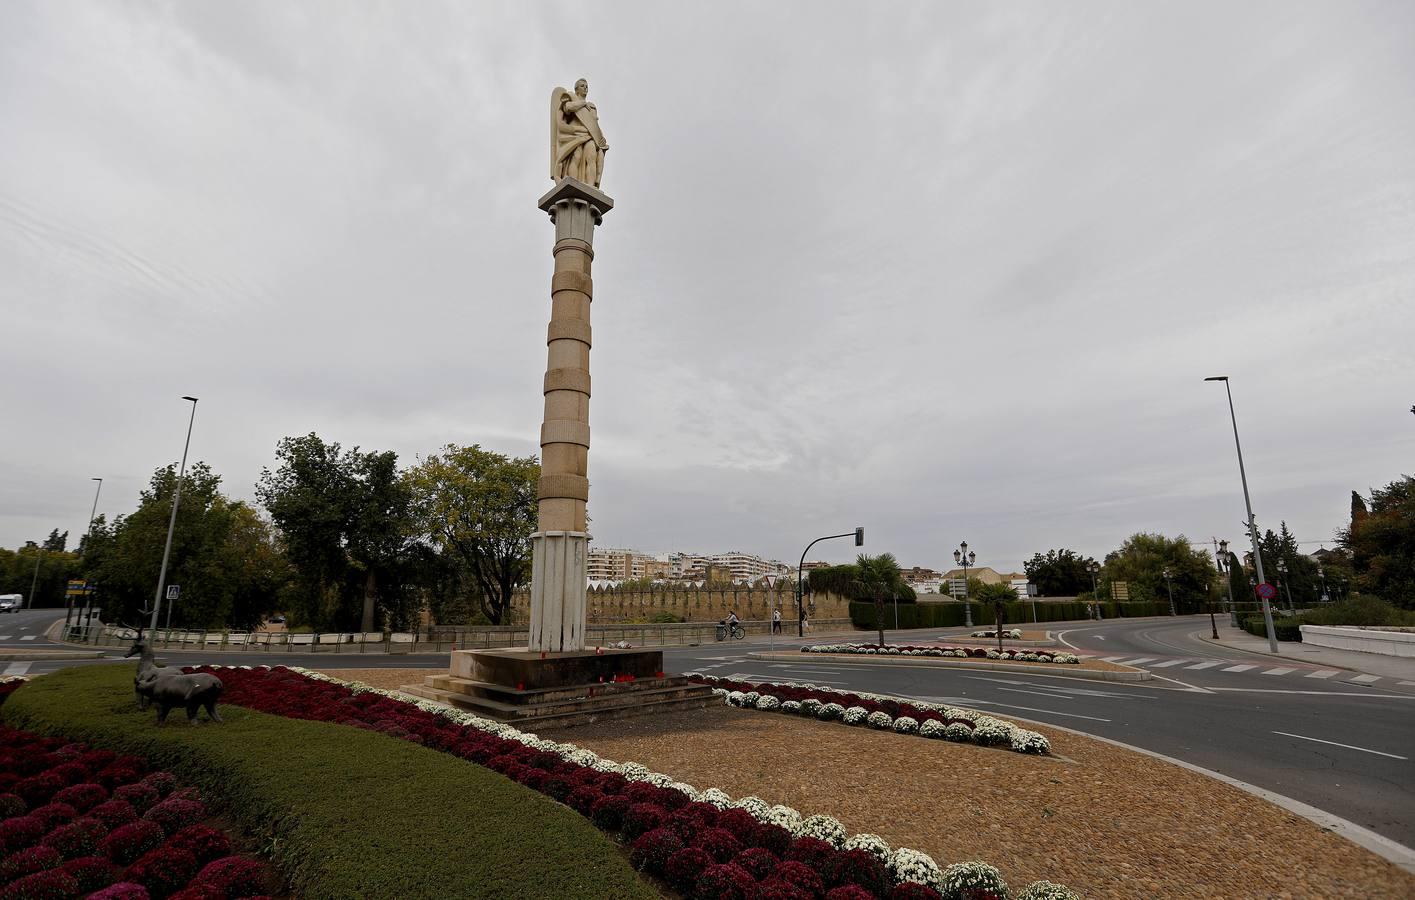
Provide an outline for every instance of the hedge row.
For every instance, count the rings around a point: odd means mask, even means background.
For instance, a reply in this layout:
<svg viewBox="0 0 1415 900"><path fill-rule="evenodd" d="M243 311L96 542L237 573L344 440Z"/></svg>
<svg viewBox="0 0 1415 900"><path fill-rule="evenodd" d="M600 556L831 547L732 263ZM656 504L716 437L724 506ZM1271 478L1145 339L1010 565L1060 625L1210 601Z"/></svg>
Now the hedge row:
<svg viewBox="0 0 1415 900"><path fill-rule="evenodd" d="M293 895L312 900L344 898L525 897L650 898L659 894L637 876L618 847L576 812L490 770L415 744L347 726L279 717L233 706L222 707L225 724L155 726L153 712L139 713L132 699L132 666L93 666L65 670L33 681L9 697L0 714L12 726L145 757L154 766L172 771L256 835L293 886Z"/></svg>
<svg viewBox="0 0 1415 900"><path fill-rule="evenodd" d="M1277 640L1285 642L1301 642L1300 619L1294 618L1274 618L1274 628ZM1241 616L1239 622L1240 626L1251 634L1265 639L1267 635L1264 617L1260 614Z"/></svg>
<svg viewBox="0 0 1415 900"><path fill-rule="evenodd" d="M900 604L898 608L898 628L955 627L965 625L964 604L960 602ZM1118 602L1100 603L1103 618L1143 617L1169 614L1167 603L1140 601ZM1039 602L1035 603L1038 622L1085 620L1089 614L1088 604L1077 602ZM1032 622L1032 604L1029 600L1004 603L1003 624L1028 624ZM856 628L876 629L875 603L852 602L849 607L852 623ZM993 605L971 602L973 625L986 626L995 624ZM884 605L884 624L886 629L895 628L895 607L887 601Z"/></svg>

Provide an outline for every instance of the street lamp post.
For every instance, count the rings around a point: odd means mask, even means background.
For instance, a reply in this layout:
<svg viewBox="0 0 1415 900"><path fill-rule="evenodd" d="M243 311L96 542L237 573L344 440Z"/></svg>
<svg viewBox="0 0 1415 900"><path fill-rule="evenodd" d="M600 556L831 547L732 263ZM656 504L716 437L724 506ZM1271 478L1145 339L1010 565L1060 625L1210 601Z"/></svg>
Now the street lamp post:
<svg viewBox="0 0 1415 900"><path fill-rule="evenodd" d="M1228 553L1228 543L1225 539L1221 541L1215 540L1216 551L1215 558L1218 571L1222 577L1225 585L1226 603L1230 618L1231 627L1237 627L1237 617L1232 594L1232 585L1230 573L1231 563Z"/></svg>
<svg viewBox="0 0 1415 900"><path fill-rule="evenodd" d="M1100 618L1100 602L1098 594L1097 577L1101 567L1095 562L1091 562L1087 568L1091 578L1093 586L1093 602L1094 616L1099 622Z"/></svg>
<svg viewBox="0 0 1415 900"><path fill-rule="evenodd" d="M1258 538L1258 534L1252 508L1241 451L1241 446L1228 376L1210 376L1204 381L1221 381L1225 384L1239 465L1244 494L1250 537L1252 541L1257 580L1261 583L1266 583ZM1271 609L1267 598L1259 596L1271 653L1278 654L1278 649Z"/></svg>
<svg viewBox="0 0 1415 900"><path fill-rule="evenodd" d="M953 551L955 563L961 565L964 571L964 583L965 627L971 628L973 624L971 617L971 613L969 597L968 568L976 559L976 553L969 551L967 541L962 541L959 548Z"/></svg>
<svg viewBox="0 0 1415 900"><path fill-rule="evenodd" d="M43 546L39 546L37 549L36 563L32 580L31 590L27 601L26 608L33 609L34 594L37 589L37 581L40 569L40 565L44 552Z"/></svg>
<svg viewBox="0 0 1415 900"><path fill-rule="evenodd" d="M192 404L187 435L178 477L174 487L174 496L164 550L151 618L150 631L155 635L158 623L158 617L163 598L166 575L179 503L197 402L198 398L184 395L181 399L188 401Z"/></svg>
<svg viewBox="0 0 1415 900"><path fill-rule="evenodd" d="M1168 566L1162 570L1162 574L1166 582L1169 601L1170 612L1171 616L1177 616L1177 613L1173 596L1171 579L1172 573Z"/></svg>
<svg viewBox="0 0 1415 900"><path fill-rule="evenodd" d="M1330 602L1324 573L1324 569L1319 561L1317 568L1319 577L1321 580L1322 585L1321 592L1321 602L1326 603Z"/></svg>
<svg viewBox="0 0 1415 900"><path fill-rule="evenodd" d="M96 516L96 511L103 480L100 476L89 479L97 482L94 499L84 545L84 550L80 560L84 559L91 544L94 524ZM87 627L91 624L92 612L92 593L85 571L84 576L84 603L80 618L84 628L85 641L87 639ZM68 615L66 611L66 635L68 624Z"/></svg>
<svg viewBox="0 0 1415 900"><path fill-rule="evenodd" d="M811 548L820 541L848 537L854 537L856 547L863 546L864 542L864 527L858 527L852 532L819 537L808 544L802 554L798 566L798 578L796 584L796 596L798 607L798 637L804 637L804 626L803 577L803 569L805 557Z"/></svg>

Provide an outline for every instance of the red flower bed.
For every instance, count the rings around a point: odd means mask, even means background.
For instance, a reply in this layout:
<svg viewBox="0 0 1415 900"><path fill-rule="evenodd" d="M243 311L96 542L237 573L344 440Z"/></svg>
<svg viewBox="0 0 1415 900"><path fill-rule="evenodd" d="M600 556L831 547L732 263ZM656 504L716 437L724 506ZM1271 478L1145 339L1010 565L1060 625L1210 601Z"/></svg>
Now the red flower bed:
<svg viewBox="0 0 1415 900"><path fill-rule="evenodd" d="M232 856L229 836L201 823L207 812L193 791L180 789L171 773L147 773L147 764L138 757L117 755L0 726L0 783L10 791L0 795L0 900L64 900L85 895L91 900L156 900L188 894L187 900L229 900L265 894L272 885L271 868L257 860ZM0 685L0 700L9 695L11 682ZM140 820L135 805L147 811Z"/></svg>

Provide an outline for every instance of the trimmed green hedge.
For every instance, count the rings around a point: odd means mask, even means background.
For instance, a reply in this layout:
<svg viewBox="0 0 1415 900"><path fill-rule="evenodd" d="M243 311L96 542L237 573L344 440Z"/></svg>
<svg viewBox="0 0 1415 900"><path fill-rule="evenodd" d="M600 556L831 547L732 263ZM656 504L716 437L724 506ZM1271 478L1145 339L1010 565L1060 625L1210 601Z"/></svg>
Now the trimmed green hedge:
<svg viewBox="0 0 1415 900"><path fill-rule="evenodd" d="M960 602L899 604L898 621L900 628L958 627L965 624L964 604ZM1168 614L1168 603L1140 601L1124 602L1104 602L1100 604L1104 618L1141 617ZM1038 623L1087 619L1088 614L1087 604L1076 602L1036 602ZM1004 603L1003 624L1032 624L1032 605L1030 600ZM851 602L850 617L855 628L876 629L875 607L873 603ZM975 626L983 627L994 624L993 604L972 603L972 620ZM886 629L894 629L895 613L892 603L884 603L884 624Z"/></svg>
<svg viewBox="0 0 1415 900"><path fill-rule="evenodd" d="M39 678L14 693L0 709L0 715L9 725L43 734L60 735L123 753L135 753L202 790L202 794L256 836L292 884L294 895L309 900L360 898L604 898L654 898L659 893L640 880L617 845L577 813L488 769L450 755L381 734L341 725L283 718L232 706L221 707L226 724L155 726L155 713L137 711L132 691L131 665L73 668Z"/></svg>
<svg viewBox="0 0 1415 900"><path fill-rule="evenodd" d="M1296 618L1278 618L1274 617L1274 628L1277 640L1284 642L1301 642L1301 620ZM1239 621L1242 628L1255 636L1266 638L1267 634L1264 618L1261 614L1242 616Z"/></svg>

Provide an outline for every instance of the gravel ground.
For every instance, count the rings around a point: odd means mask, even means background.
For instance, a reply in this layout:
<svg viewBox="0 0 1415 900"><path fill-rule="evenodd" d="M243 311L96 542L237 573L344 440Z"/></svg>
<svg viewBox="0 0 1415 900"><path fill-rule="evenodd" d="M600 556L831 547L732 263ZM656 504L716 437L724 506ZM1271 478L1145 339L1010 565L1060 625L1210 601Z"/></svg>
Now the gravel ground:
<svg viewBox="0 0 1415 900"><path fill-rule="evenodd" d="M1050 738L1053 757L1037 757L723 706L650 717L615 720L541 735L585 746L610 759L638 762L702 788L718 786L735 797L752 794L802 811L836 816L851 832L874 832L896 845L920 848L943 864L979 858L997 866L1015 889L1042 878L1067 884L1089 898L1415 898L1415 877L1365 850L1267 802L1197 773L1090 739L1029 724ZM329 675L391 689L421 681L429 670L325 670Z"/></svg>

